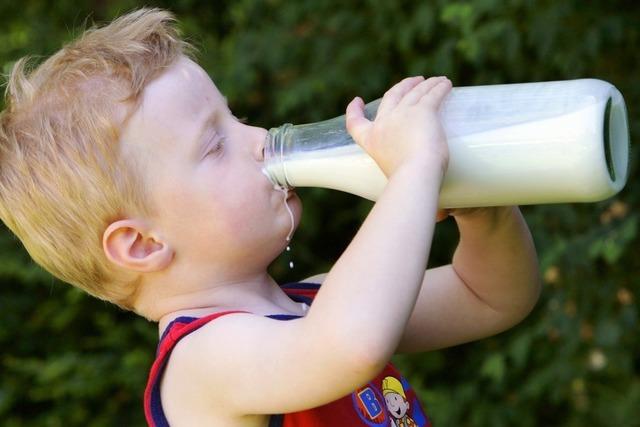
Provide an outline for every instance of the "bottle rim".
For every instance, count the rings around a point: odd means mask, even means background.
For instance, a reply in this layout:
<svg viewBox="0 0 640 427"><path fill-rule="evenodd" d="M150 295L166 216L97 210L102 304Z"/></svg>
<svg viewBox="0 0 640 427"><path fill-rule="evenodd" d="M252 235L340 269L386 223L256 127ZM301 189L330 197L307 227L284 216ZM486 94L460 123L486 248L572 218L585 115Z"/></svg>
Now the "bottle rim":
<svg viewBox="0 0 640 427"><path fill-rule="evenodd" d="M274 127L270 129L265 137L264 160L264 167L270 179L274 185L290 189L294 188L290 183L287 175L286 166L286 162L284 162L284 148L285 134L293 125L288 122L278 127Z"/></svg>

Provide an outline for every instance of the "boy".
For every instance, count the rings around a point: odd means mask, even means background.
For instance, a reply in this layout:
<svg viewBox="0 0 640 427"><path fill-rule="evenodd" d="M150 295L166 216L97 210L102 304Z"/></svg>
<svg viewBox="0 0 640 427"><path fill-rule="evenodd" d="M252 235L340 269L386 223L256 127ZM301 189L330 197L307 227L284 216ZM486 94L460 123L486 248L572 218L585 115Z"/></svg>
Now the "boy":
<svg viewBox="0 0 640 427"><path fill-rule="evenodd" d="M452 85L446 78L408 77L388 90L372 123L363 116L363 101L357 97L347 107L347 128L356 141L373 157L390 181L347 249L329 272L280 287L267 273L267 267L283 251L292 224L282 198L262 172L262 150L267 130L246 125L234 117L213 82L189 55L189 46L181 41L168 11L144 9L123 16L102 29L92 29L50 58L27 77L22 60L17 63L10 77L6 110L0 116L0 215L36 261L60 278L92 294L158 322L161 341L145 395L145 411L149 425L273 426L430 425L411 387L388 361L395 352L427 351L477 339L505 330L525 317L537 301L540 281L534 244L517 207L437 211L437 199L450 154L436 112ZM451 264L425 271L436 221L454 215L462 237ZM301 200L292 192L287 200L296 228L302 212Z"/></svg>

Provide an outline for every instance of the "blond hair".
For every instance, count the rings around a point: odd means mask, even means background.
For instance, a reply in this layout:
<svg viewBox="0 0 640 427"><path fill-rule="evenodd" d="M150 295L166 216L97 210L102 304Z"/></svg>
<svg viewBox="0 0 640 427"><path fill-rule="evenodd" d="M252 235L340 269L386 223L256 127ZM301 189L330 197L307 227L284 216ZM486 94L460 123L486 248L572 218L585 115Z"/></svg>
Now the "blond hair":
<svg viewBox="0 0 640 427"><path fill-rule="evenodd" d="M144 87L183 54L192 57L195 48L180 37L174 16L166 10L143 8L127 14L100 28L93 26L30 72L26 70L31 57L22 58L13 66L5 93L6 109L0 113L0 217L11 231L19 238L34 261L58 278L82 289L90 294L131 310L141 276L117 267L107 259L102 248L102 235L109 223L132 214L153 215L143 176L132 157L123 155L118 139L127 118L138 108Z"/></svg>

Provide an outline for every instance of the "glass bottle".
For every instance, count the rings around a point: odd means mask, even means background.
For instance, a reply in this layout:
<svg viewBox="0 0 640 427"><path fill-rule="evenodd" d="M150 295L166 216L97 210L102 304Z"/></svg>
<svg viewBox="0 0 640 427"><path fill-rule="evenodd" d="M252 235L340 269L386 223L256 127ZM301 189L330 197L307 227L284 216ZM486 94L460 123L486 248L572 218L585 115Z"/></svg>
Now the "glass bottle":
<svg viewBox="0 0 640 427"><path fill-rule="evenodd" d="M443 103L439 112L449 148L449 164L441 187L439 208L454 208L600 201L612 196L622 189L627 179L629 156L629 133L625 103L621 93L610 83L595 78L562 81L461 87L454 87ZM383 190L387 179L375 161L348 135L344 115L326 121L298 125L286 124L269 130L265 150L265 171L273 183L287 188L304 187L323 187L347 192L375 201ZM365 105L365 115L373 121L380 99Z"/></svg>

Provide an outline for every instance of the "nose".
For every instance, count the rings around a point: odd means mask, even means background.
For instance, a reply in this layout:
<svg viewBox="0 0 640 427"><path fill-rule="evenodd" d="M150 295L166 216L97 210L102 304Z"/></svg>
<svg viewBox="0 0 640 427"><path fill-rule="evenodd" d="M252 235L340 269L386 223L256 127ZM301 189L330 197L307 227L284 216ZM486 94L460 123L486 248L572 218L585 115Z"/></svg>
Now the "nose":
<svg viewBox="0 0 640 427"><path fill-rule="evenodd" d="M252 138L256 138L253 141L253 155L256 160L261 163L265 162L264 161L264 153L266 141L267 136L268 132L266 129L258 127L251 127L252 134Z"/></svg>
<svg viewBox="0 0 640 427"><path fill-rule="evenodd" d="M266 129L257 127L250 127L252 142L253 156L257 163L261 175L265 175L262 178L266 177L265 183L268 183L269 188L277 189L278 187L276 183L272 179L264 167L265 155L265 148L267 140L268 132Z"/></svg>

